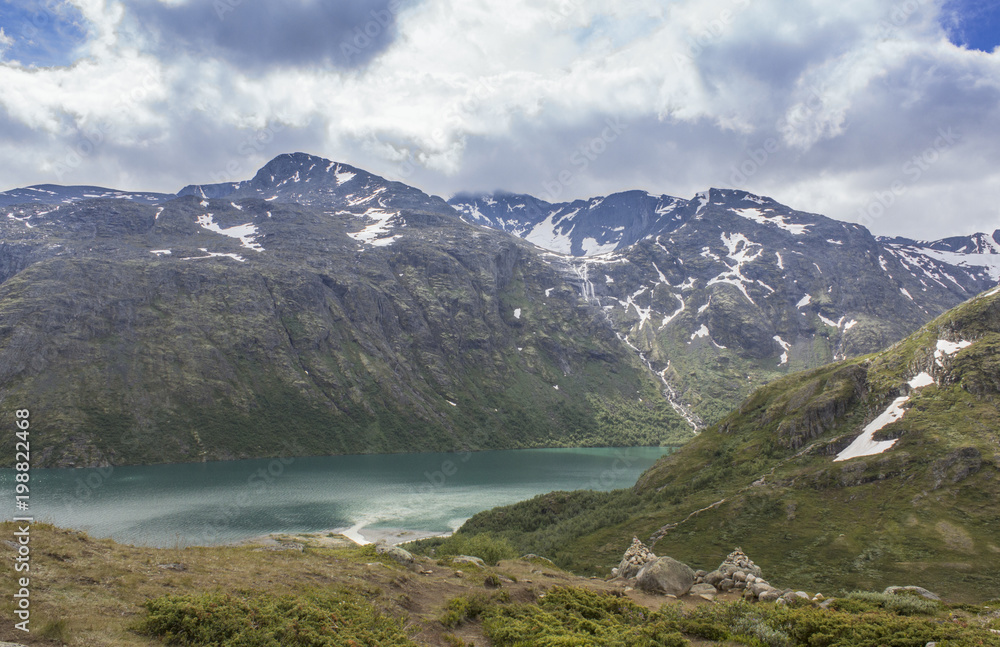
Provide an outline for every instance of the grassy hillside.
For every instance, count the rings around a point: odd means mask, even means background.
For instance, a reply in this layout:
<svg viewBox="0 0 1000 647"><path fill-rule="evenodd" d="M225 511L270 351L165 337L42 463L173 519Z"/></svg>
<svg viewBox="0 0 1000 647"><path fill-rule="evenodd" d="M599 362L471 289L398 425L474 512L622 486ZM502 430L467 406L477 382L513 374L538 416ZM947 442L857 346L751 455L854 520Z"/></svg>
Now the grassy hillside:
<svg viewBox="0 0 1000 647"><path fill-rule="evenodd" d="M548 494L523 503L482 513L465 524L462 533L496 532L522 548L553 555L558 564L584 572L607 573L617 562L633 534L654 543L654 551L706 569L714 568L734 546L741 546L777 585L812 587L825 593L914 583L959 600L988 597L1000 588L1000 485L1000 363L1000 290L993 290L946 313L887 351L785 377L757 391L729 416L647 471L633 489L603 494L585 492ZM874 433L873 441L898 440L882 453L834 461L873 420L906 395L903 417ZM933 383L913 388L909 382L926 372Z"/></svg>
<svg viewBox="0 0 1000 647"><path fill-rule="evenodd" d="M914 597L856 593L836 600L826 610L807 605L746 604L733 592L711 602L696 596L673 599L625 589L622 583L576 577L538 559L511 559L483 567L421 557L407 567L369 546L359 548L337 535L292 535L258 545L207 548L155 549L126 546L38 523L32 527L30 634L15 629L12 621L0 624L0 640L39 646L104 647L183 645L190 647L367 647L560 645L586 647L684 647L688 645L738 645L856 647L923 644L1000 646L998 600L972 605L946 605ZM16 592L13 569L2 570L0 588ZM9 596L0 602L0 615L12 620L15 602ZM0 556L12 561L15 549L0 543ZM12 537L13 524L3 523L0 533Z"/></svg>

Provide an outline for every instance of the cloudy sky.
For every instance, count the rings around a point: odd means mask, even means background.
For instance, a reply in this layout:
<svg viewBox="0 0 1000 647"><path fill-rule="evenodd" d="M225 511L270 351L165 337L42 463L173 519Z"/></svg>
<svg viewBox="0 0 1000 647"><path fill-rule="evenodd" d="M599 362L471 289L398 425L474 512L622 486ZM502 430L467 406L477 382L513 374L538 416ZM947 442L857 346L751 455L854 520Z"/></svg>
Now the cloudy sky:
<svg viewBox="0 0 1000 647"><path fill-rule="evenodd" d="M876 233L932 238L1000 228L1000 10L994 0L315 0L0 0L0 190L42 183L98 185L173 193L186 184L245 179L280 152L302 151L349 163L446 197L460 191L511 190L559 201L636 188L685 197L710 187L736 187L769 196L796 208L863 223Z"/></svg>

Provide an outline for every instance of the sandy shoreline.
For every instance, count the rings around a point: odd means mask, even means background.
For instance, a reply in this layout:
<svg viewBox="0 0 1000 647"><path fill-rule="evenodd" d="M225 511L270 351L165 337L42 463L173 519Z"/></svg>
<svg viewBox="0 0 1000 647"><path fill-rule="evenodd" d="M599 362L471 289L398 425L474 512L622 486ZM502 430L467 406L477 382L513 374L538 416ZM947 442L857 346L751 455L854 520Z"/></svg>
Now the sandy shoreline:
<svg viewBox="0 0 1000 647"><path fill-rule="evenodd" d="M347 528L338 528L316 532L277 532L232 542L233 545L285 546L292 544L333 547L340 547L350 545L364 545L384 541L391 546L433 537L449 537L453 532L442 532L393 528L366 528L360 524Z"/></svg>

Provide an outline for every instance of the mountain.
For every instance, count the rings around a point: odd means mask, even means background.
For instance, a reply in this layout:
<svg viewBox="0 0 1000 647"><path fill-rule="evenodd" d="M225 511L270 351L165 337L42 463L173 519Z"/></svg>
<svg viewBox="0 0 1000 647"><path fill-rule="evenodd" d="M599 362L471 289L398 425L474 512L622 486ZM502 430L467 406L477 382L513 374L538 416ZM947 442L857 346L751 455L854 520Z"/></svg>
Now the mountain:
<svg viewBox="0 0 1000 647"><path fill-rule="evenodd" d="M758 390L722 421L649 469L632 489L605 495L591 492L557 493L473 517L460 532L493 531L514 540L520 549L542 551L568 566L605 573L616 564L633 534L653 544L654 551L708 569L738 545L767 573L781 573L789 582L827 592L913 583L959 599L995 597L1000 580L1000 547L995 530L1000 520L1000 362L1000 288L995 288L942 315L887 350L786 377Z"/></svg>
<svg viewBox="0 0 1000 647"><path fill-rule="evenodd" d="M270 202L289 203L333 209L349 209L353 212L384 209L419 209L454 217L455 213L442 198L429 196L418 189L402 183L390 181L352 166L301 153L279 155L259 170L254 178L243 182L206 185L189 185L178 192L177 197L192 196L229 200L254 198Z"/></svg>
<svg viewBox="0 0 1000 647"><path fill-rule="evenodd" d="M888 252L911 266L920 267L923 256L973 271L987 272L993 280L1000 281L1000 230L995 230L993 234L977 233L970 236L957 236L934 241L917 241L900 237L884 237L879 239ZM953 281L952 277L944 276L946 280Z"/></svg>
<svg viewBox="0 0 1000 647"><path fill-rule="evenodd" d="M772 199L737 190L711 189L688 200L633 191L569 203L552 204L518 194L459 195L449 200L466 221L507 231L552 251L567 268L578 275L585 297L604 311L620 337L659 375L674 406L696 430L719 420L754 389L792 371L819 366L833 360L876 351L912 332L937 314L996 284L1000 276L981 265L941 251L903 248L897 240L877 240L865 228L783 206Z"/></svg>
<svg viewBox="0 0 1000 647"><path fill-rule="evenodd" d="M622 249L652 235L670 232L698 211L699 205L668 196L654 196L642 191L629 191L608 196L557 204L549 203L530 196L500 192L490 195L458 194L447 202L461 212L467 222L504 230L546 249L576 256L588 256Z"/></svg>
<svg viewBox="0 0 1000 647"><path fill-rule="evenodd" d="M120 199L154 205L174 198L176 195L148 192L131 192L92 186L66 186L47 184L43 184L24 188L15 189L0 193L0 207L7 207L12 205L31 204L64 205L91 199Z"/></svg>
<svg viewBox="0 0 1000 647"><path fill-rule="evenodd" d="M288 450L279 439L294 439L300 453L341 453L579 444L681 443L724 416L754 389L792 372L873 351L895 342L947 309L997 283L982 267L959 267L926 253L876 239L865 228L800 211L742 191L712 189L687 200L632 191L559 205L511 193L443 199L340 162L295 152L277 156L246 181L184 187L178 194L133 194L89 187L38 187L9 191L0 238L0 410L36 401L46 465L171 461L270 455Z"/></svg>
<svg viewBox="0 0 1000 647"><path fill-rule="evenodd" d="M60 205L21 204L0 221L0 411L30 408L34 467L223 459L257 456L478 449L563 445L673 443L690 437L685 424L659 396L657 382L630 349L622 345L598 309L579 299L577 287L531 245L507 234L465 224L445 202L410 187L305 154L276 157L253 178L219 199L188 194L152 206L128 200L92 199Z"/></svg>

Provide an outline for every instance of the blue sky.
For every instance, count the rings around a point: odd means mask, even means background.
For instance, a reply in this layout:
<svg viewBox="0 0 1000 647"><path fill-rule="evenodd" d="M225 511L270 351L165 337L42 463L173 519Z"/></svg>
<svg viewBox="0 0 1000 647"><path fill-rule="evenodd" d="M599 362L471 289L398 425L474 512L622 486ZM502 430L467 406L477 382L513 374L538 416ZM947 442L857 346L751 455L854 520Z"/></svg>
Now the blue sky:
<svg viewBox="0 0 1000 647"><path fill-rule="evenodd" d="M953 44L991 53L1000 43L1000 4L994 0L954 0L945 4L942 21Z"/></svg>
<svg viewBox="0 0 1000 647"><path fill-rule="evenodd" d="M30 66L42 67L71 64L76 60L78 52L87 40L87 24L79 10L68 4L35 0L0 0L0 25L10 43L4 50L3 59L10 61L18 61Z"/></svg>
<svg viewBox="0 0 1000 647"><path fill-rule="evenodd" d="M440 195L501 189L540 195L565 171L571 175L559 199L575 199L635 188L685 197L712 186L744 188L804 210L863 223L876 233L935 238L1000 228L1000 49L998 3L975 0L566 0L0 0L0 190L40 183L93 184L136 190L175 191L186 184L245 179L277 154L299 150L346 162ZM608 131L609 123L618 124L599 154L582 165L580 153Z"/></svg>

